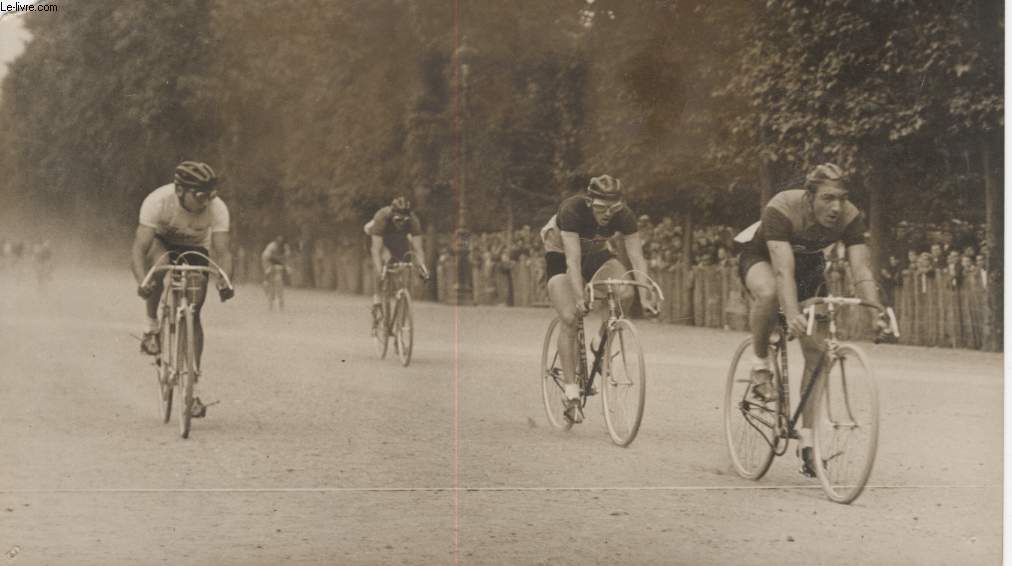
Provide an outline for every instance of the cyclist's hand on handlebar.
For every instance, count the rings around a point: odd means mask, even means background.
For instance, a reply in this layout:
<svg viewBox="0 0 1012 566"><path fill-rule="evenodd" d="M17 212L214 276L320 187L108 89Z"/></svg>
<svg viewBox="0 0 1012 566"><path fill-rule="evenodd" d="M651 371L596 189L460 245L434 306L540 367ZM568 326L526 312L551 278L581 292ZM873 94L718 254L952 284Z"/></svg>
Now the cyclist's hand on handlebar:
<svg viewBox="0 0 1012 566"><path fill-rule="evenodd" d="M137 291L139 297L146 300L151 297L151 296L154 291L154 287L151 285L145 286L139 285Z"/></svg>
<svg viewBox="0 0 1012 566"><path fill-rule="evenodd" d="M808 318L804 313L800 313L788 320L788 327L792 336L799 338L807 335Z"/></svg>
<svg viewBox="0 0 1012 566"><path fill-rule="evenodd" d="M224 302L234 297L235 291L233 287L219 287L218 291L221 302Z"/></svg>
<svg viewBox="0 0 1012 566"><path fill-rule="evenodd" d="M430 274L428 270L425 265L420 264L419 267L420 275L424 280L428 281L430 277Z"/></svg>

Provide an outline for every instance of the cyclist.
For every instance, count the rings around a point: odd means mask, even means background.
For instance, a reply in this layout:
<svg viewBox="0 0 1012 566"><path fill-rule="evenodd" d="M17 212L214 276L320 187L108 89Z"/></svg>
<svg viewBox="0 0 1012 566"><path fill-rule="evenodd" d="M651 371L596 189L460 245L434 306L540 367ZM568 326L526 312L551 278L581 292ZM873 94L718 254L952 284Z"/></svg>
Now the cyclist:
<svg viewBox="0 0 1012 566"><path fill-rule="evenodd" d="M264 285L268 285L268 280L271 268L276 265L285 269L290 255L290 248L286 245L284 235L279 235L268 243L261 255L261 263L264 275Z"/></svg>
<svg viewBox="0 0 1012 566"><path fill-rule="evenodd" d="M750 320L753 343L751 370L754 396L761 401L770 401L778 395L772 384L772 363L768 356L770 331L775 323L778 305L782 308L791 334L800 339L805 359L802 388L806 387L822 352L826 329L821 323L811 337L806 336L807 320L798 303L812 297L825 295L825 249L841 241L845 245L858 296L869 303L880 305L879 293L870 265L870 252L865 240L866 224L864 215L850 202L847 181L841 169L833 163L824 163L815 167L806 177L804 188L784 191L773 197L764 209L760 220L736 236L734 240L743 246L739 256L739 275L754 299ZM803 413L800 441L803 475L814 477L811 425L815 403L808 403ZM881 331L884 321L876 320L876 328Z"/></svg>
<svg viewBox="0 0 1012 566"><path fill-rule="evenodd" d="M416 214L412 211L410 202L405 196L396 196L388 206L379 209L371 220L364 226L364 230L371 240L371 254L378 284L373 295L372 312L375 323L382 317L380 293L386 282L381 280L385 261L402 262L411 252L412 262L418 266L424 278L428 279L428 271L424 264L424 254L421 235L421 224Z"/></svg>
<svg viewBox="0 0 1012 566"><path fill-rule="evenodd" d="M226 205L217 195L218 178L210 166L202 162L184 161L176 167L173 182L156 189L145 198L140 208L139 221L132 249L132 270L138 285L138 295L146 301L147 328L142 338L141 349L144 354L157 355L160 349L157 315L157 310L162 290L162 278L156 276L147 287L140 286L148 270L158 261L165 263L176 261L184 252L193 251L207 255L209 246L228 276L232 265L229 241L229 214ZM195 301L195 333L196 361L199 368L203 345L203 331L200 312L206 296L207 280L206 275ZM183 255L182 262L192 265L207 265L207 259L193 255ZM206 407L195 396L192 416L199 418L206 414ZM235 290L221 285L218 290L222 302L232 298ZM163 256L168 252L167 261Z"/></svg>
<svg viewBox="0 0 1012 566"><path fill-rule="evenodd" d="M540 231L545 250L546 276L549 298L561 321L558 349L563 372L566 401L565 417L575 423L583 420L579 405L580 390L576 382L577 348L577 320L590 310L584 288L585 282L593 278L622 278L626 269L609 247L608 240L616 235L623 241L637 281L647 283L643 276L647 271L636 217L623 199L620 180L607 175L591 178L585 194L574 195L562 201L557 212ZM657 308L646 289L640 288L640 301L646 311L656 314ZM634 296L632 287L623 287L619 292L624 306L628 306Z"/></svg>

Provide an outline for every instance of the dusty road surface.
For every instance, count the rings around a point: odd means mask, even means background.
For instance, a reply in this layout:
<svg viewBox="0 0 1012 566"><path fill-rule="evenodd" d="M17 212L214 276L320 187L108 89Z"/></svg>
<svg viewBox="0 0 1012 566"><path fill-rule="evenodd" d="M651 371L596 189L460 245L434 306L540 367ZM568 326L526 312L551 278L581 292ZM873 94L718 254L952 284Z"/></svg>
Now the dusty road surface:
<svg viewBox="0 0 1012 566"><path fill-rule="evenodd" d="M270 313L258 286L241 286L234 302L207 301L207 348L199 394L205 402L218 401L185 441L158 419L156 382L150 360L137 352L143 308L125 271L63 271L44 293L7 273L0 274L0 552L0 566L34 564L726 564L998 564L1001 556L1001 357L977 352L866 345L879 374L882 409L881 443L870 487L851 507L829 503L815 481L799 476L792 448L759 483L742 480L731 471L722 437L720 408L725 365L743 334L640 322L649 371L646 413L638 439L627 449L611 445L596 405L585 423L565 434L551 431L543 414L537 377L540 343L550 315L548 310L450 307L417 302L415 359L409 368L376 357L367 331L367 298L289 289L286 313Z"/></svg>

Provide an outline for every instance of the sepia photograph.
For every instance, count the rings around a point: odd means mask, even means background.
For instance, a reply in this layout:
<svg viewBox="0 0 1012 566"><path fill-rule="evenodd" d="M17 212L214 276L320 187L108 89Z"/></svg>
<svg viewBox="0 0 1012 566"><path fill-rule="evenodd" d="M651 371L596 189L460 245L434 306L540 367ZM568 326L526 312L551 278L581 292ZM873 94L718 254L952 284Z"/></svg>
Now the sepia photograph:
<svg viewBox="0 0 1012 566"><path fill-rule="evenodd" d="M0 447L0 566L51 565L709 565L999 565L1003 563L1005 4L993 0L0 0Z"/></svg>

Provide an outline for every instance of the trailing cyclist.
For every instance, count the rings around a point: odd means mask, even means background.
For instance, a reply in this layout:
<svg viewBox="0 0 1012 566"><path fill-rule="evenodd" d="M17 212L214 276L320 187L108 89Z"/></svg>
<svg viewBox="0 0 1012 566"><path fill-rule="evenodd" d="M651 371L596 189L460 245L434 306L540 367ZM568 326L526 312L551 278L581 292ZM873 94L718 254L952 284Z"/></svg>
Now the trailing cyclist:
<svg viewBox="0 0 1012 566"><path fill-rule="evenodd" d="M572 422L581 422L580 393L576 375L577 357L577 321L590 310L584 288L585 282L593 278L622 278L627 270L608 246L608 240L616 236L623 242L634 271L636 281L646 284L645 274L647 270L635 215L624 201L620 181L608 175L591 178L585 194L578 194L564 200L540 233L545 247L546 276L549 298L561 321L558 349L562 364L566 402L565 416ZM648 290L640 287L639 292L641 303L647 312L656 312L657 308ZM619 292L619 297L626 308L634 297L632 288L626 287Z"/></svg>
<svg viewBox="0 0 1012 566"><path fill-rule="evenodd" d="M778 394L773 385L771 361L768 356L770 332L776 323L779 305L782 310L792 335L800 339L805 359L802 388L806 388L820 359L827 328L819 323L811 337L806 335L807 320L798 303L814 296L825 296L826 287L824 250L840 241L845 245L858 297L870 303L880 305L879 291L870 266L870 252L865 240L866 224L864 214L849 201L849 189L846 177L839 167L829 162L815 167L806 177L804 188L784 191L773 197L764 209L760 220L736 236L735 241L743 245L739 257L739 275L754 299L750 316L753 350L751 374L753 396L762 401L773 400ZM800 441L803 475L815 477L812 446L813 404L808 404L803 412ZM877 331L888 325L880 319L875 321Z"/></svg>
<svg viewBox="0 0 1012 566"><path fill-rule="evenodd" d="M421 225L417 216L412 210L410 201L406 197L398 196L389 205L379 209L371 220L364 226L364 230L371 240L370 252L376 274L377 285L373 295L372 310L374 323L378 322L382 316L381 293L385 288L386 282L382 280L384 264L389 261L405 262L410 254L411 260L420 270L424 278L428 278L428 271L424 264L424 252L422 244Z"/></svg>
<svg viewBox="0 0 1012 566"><path fill-rule="evenodd" d="M176 167L173 182L156 189L145 198L140 209L138 226L132 248L132 270L138 285L137 293L146 303L146 330L143 335L141 349L144 354L158 355L160 347L157 314L163 283L157 276L147 287L141 285L148 270L157 263L181 262L192 265L208 266L207 260L197 255L181 255L187 252L198 252L207 256L209 246L228 276L231 274L232 263L229 242L229 213L226 205L217 195L218 178L210 166L202 162L184 161ZM203 346L203 331L200 314L206 295L208 277L202 276L201 287L194 302L196 360L199 367ZM206 408L195 396L192 416L198 418L205 416ZM235 290L221 285L218 290L222 302L232 298Z"/></svg>
<svg viewBox="0 0 1012 566"><path fill-rule="evenodd" d="M278 299L279 308L283 308L282 289L284 282L284 276L288 270L287 266L291 253L283 235L279 235L269 242L261 254L261 264L263 271L263 286L270 302L271 309L273 306L273 300ZM274 278L279 276L274 274L274 270L280 270L279 279ZM272 286L278 285L277 290Z"/></svg>

